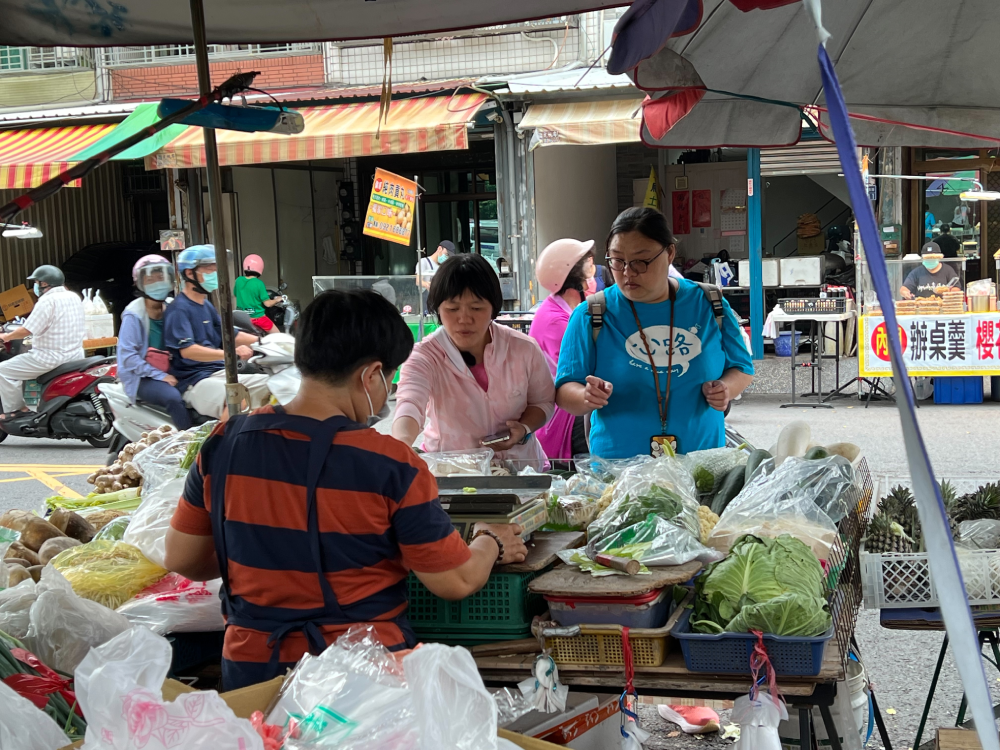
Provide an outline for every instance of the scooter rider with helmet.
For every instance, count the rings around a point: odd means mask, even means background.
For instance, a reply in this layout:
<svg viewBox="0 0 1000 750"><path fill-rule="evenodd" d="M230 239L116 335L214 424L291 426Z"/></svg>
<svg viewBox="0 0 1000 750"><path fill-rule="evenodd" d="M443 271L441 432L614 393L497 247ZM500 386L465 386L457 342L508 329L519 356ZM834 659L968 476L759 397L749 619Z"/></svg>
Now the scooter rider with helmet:
<svg viewBox="0 0 1000 750"><path fill-rule="evenodd" d="M267 333L272 333L275 329L274 323L265 313L265 309L282 303L281 297L271 299L265 286L260 277L264 269L264 263L261 257L255 254L251 254L244 258L242 266L244 275L237 278L234 284L234 293L237 308L246 312L250 315L253 324Z"/></svg>
<svg viewBox="0 0 1000 750"><path fill-rule="evenodd" d="M172 263L161 255L145 255L134 265L132 275L139 298L130 303L122 313L117 346L118 378L131 403L135 404L137 399L166 409L175 427L181 430L191 428L191 419L177 386L179 380L169 372L169 355L164 346L164 319L169 297L174 294L175 274Z"/></svg>
<svg viewBox="0 0 1000 750"><path fill-rule="evenodd" d="M26 278L33 283L33 291L38 299L24 325L10 332L0 333L0 342L4 343L32 336L32 349L0 363L0 400L3 412L0 419L4 420L28 410L23 399L22 383L52 370L65 363L84 358L83 343L86 334L85 317L81 297L64 287L65 276L60 269L51 265L41 265Z"/></svg>
<svg viewBox="0 0 1000 750"><path fill-rule="evenodd" d="M183 287L175 301L168 306L164 318L164 344L171 356L170 372L178 381L177 387L185 403L199 413L215 418L221 418L226 405L224 352L222 348L222 319L208 297L218 289L215 248L211 245L195 245L181 252L176 260ZM251 408L258 408L268 402L267 375L248 374L239 376L239 381L249 389ZM249 345L258 342L258 336L237 331L235 335L236 353L241 359L248 359L253 353Z"/></svg>

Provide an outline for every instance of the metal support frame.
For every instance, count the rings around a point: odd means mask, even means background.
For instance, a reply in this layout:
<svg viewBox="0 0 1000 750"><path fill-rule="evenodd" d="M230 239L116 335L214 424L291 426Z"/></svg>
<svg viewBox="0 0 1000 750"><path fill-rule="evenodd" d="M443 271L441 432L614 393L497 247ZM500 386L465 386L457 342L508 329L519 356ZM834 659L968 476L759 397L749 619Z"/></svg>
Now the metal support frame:
<svg viewBox="0 0 1000 750"><path fill-rule="evenodd" d="M763 329L764 317L764 299L762 275L762 204L760 170L760 149L750 147L747 152L748 197L747 220L749 245L751 342L754 360L764 359Z"/></svg>
<svg viewBox="0 0 1000 750"><path fill-rule="evenodd" d="M225 361L227 406L230 416L240 413L242 399L238 385L231 291L232 280L230 276L223 229L223 207L221 187L221 178L215 130L204 127L207 177L211 215L211 239L216 251L219 286L218 300L222 322L221 338ZM205 24L203 0L190 0L191 13L199 91L203 96L212 92ZM189 199L201 200L200 193L194 196L189 193Z"/></svg>

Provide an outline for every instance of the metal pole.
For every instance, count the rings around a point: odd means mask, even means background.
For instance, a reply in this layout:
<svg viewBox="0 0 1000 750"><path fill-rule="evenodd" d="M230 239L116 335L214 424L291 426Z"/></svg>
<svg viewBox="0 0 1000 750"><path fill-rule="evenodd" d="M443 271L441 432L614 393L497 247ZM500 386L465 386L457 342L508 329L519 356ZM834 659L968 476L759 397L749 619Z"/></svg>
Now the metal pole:
<svg viewBox="0 0 1000 750"><path fill-rule="evenodd" d="M221 334L225 361L227 405L230 416L240 413L241 398L239 389L232 386L238 383L231 292L231 282L223 232L223 208L221 188L221 178L215 133L214 129L204 128L207 175L212 223L211 240L216 249L219 285L218 298L222 323ZM202 95L210 94L211 90L210 70L208 58L203 0L190 0L199 90Z"/></svg>
<svg viewBox="0 0 1000 750"><path fill-rule="evenodd" d="M763 345L764 297L762 275L762 210L760 168L760 149L751 148L747 150L748 188L748 241L749 247L751 340L754 360L764 359Z"/></svg>
<svg viewBox="0 0 1000 750"><path fill-rule="evenodd" d="M420 315L418 323L417 342L422 341L424 334L425 308L424 297L424 289L422 283L420 217L420 194L419 175L414 175L414 181L416 184L414 207L414 228L416 235L416 246L418 259L417 270L418 285L420 294Z"/></svg>

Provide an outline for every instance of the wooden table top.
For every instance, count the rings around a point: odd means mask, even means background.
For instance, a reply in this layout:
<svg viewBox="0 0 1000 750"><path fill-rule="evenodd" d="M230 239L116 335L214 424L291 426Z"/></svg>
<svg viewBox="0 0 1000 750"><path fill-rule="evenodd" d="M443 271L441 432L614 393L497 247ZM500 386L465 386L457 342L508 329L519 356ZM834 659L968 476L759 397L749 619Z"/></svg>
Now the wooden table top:
<svg viewBox="0 0 1000 750"><path fill-rule="evenodd" d="M579 547L585 543L586 534L582 532L545 532L537 531L532 534L531 540L527 543L528 551L525 561L521 563L513 563L496 567L495 572L502 573L523 573L539 571L558 560L557 552L567 549Z"/></svg>
<svg viewBox="0 0 1000 750"><path fill-rule="evenodd" d="M537 578L529 584L530 590L537 593L559 596L639 596L657 589L686 582L695 576L701 569L701 563L694 561L680 566L650 567L650 574L630 576L624 575L594 576L573 566L565 566L557 568Z"/></svg>

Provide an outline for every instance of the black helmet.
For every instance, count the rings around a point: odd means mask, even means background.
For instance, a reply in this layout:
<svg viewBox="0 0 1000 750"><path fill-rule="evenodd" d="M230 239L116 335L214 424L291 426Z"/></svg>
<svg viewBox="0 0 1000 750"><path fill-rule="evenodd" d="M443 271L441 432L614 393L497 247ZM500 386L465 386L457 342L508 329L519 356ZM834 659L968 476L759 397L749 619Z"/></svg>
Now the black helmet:
<svg viewBox="0 0 1000 750"><path fill-rule="evenodd" d="M64 273L57 267L52 265L40 265L26 278L30 281L36 281L51 287L61 286L65 280Z"/></svg>

